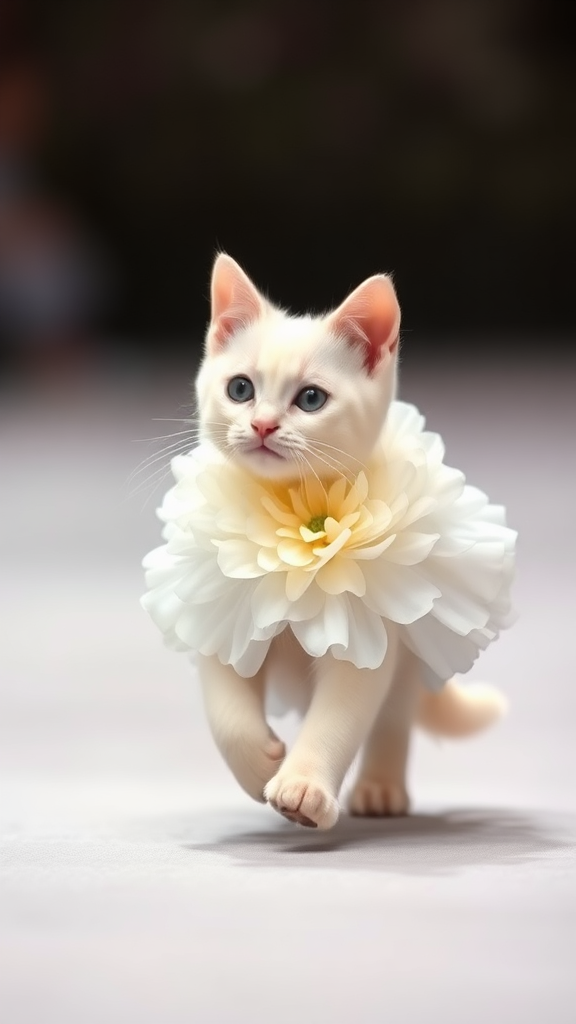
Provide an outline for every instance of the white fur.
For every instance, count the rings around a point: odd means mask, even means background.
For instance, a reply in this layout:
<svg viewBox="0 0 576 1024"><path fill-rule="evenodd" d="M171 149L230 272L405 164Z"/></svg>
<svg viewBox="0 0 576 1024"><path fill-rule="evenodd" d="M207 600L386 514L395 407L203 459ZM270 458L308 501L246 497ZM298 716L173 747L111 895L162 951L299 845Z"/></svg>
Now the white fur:
<svg viewBox="0 0 576 1024"><path fill-rule="evenodd" d="M269 306L255 323L240 328L225 347L204 359L197 381L197 396L203 435L227 454L231 453L254 474L282 479L296 477L305 457L320 476L337 475L343 469L355 476L373 449L395 389L395 359L386 353L377 373L370 376L364 371L362 350L330 332L324 318L291 317ZM279 428L267 445L284 458L265 461L249 451L255 439L250 422L259 416L279 421ZM294 395L307 384L313 384L328 392L330 399L323 408L314 413L304 412L293 404ZM236 375L247 375L256 387L256 402L237 405L226 394L226 383Z"/></svg>
<svg viewBox="0 0 576 1024"><path fill-rule="evenodd" d="M396 390L396 362L400 312L390 279L381 275L367 280L327 317L291 316L269 304L229 256L218 256L212 277L212 318L207 337L205 356L197 380L197 398L203 437L253 475L286 480L313 474L323 479L343 474L355 476L371 455ZM328 656L314 661L303 652L288 629L274 641L259 675L246 681L215 658L200 657L200 671L207 715L216 743L241 786L256 800L266 800L288 819L311 827L329 828L338 820L338 794L345 775L359 749L363 748L360 772L350 800L351 813L367 815L403 814L409 809L405 778L411 723L420 717L425 727L451 735L467 735L497 718L503 709L499 695L487 687L476 701L451 683L438 695L422 692L419 662L399 641L393 625L389 623L389 648L384 663L377 671L363 670ZM301 731L290 753L268 727L264 712L266 688L282 689L282 697L305 713ZM314 386L328 393L328 402L316 412L304 412L293 403L301 388ZM248 377L256 389L252 401L235 403L227 395L227 383L237 375ZM253 424L272 423L274 430L263 440Z"/></svg>

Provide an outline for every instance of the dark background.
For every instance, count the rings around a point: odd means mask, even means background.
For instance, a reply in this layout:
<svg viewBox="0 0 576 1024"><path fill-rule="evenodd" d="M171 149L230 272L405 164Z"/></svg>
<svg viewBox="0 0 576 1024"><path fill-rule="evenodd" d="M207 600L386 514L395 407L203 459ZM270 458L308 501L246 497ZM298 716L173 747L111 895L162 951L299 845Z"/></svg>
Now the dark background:
<svg viewBox="0 0 576 1024"><path fill-rule="evenodd" d="M574 100L572 3L546 0L419 0L365 3L291 3L106 0L6 0L0 5L0 268L0 324L4 365L73 361L82 352L132 351L177 355L198 344L206 322L209 269L216 249L229 251L272 298L296 310L328 308L369 273L393 271L403 308L407 352L415 354L456 346L459 338L496 337L500 356L546 347L561 349L573 320L574 163L572 158ZM15 310L14 255L24 239ZM29 293L37 296L37 313L31 318Z"/></svg>

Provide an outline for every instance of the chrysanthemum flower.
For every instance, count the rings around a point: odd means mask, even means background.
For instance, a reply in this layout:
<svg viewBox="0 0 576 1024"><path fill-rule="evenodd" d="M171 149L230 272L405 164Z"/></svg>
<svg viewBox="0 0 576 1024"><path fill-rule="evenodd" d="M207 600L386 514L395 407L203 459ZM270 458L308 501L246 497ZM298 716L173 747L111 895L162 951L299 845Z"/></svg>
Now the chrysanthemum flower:
<svg viewBox="0 0 576 1024"><path fill-rule="evenodd" d="M315 658L326 653L370 669L382 664L387 648L386 620L401 624L403 641L428 665L431 686L459 671L467 671L480 650L495 638L508 619L515 533L505 526L503 508L489 505L484 493L465 485L464 475L443 464L444 448L438 435L423 431L424 420L413 406L394 402L371 465L352 482L342 477L325 483L313 477L293 486L253 478L203 448L172 462L177 483L167 495L160 513L167 543L145 559L149 592L142 601L173 647L215 654L245 675L253 675L262 664L273 637L289 626L304 649Z"/></svg>

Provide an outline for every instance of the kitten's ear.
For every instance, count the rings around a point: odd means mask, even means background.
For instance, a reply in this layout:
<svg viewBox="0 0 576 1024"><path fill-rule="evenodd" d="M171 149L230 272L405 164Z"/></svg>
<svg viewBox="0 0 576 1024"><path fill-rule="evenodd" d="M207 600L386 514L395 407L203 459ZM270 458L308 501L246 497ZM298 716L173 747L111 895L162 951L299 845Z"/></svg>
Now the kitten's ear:
<svg viewBox="0 0 576 1024"><path fill-rule="evenodd" d="M336 334L347 339L351 344L360 345L365 351L365 364L369 372L373 371L386 352L393 354L398 344L401 313L395 291L390 277L383 275L377 275L367 279L350 294L347 298L328 318L329 329Z"/></svg>
<svg viewBox="0 0 576 1024"><path fill-rule="evenodd" d="M211 282L211 320L207 338L208 349L214 353L220 350L234 331L258 318L264 310L265 301L248 277L236 262L226 254L220 252L214 263Z"/></svg>

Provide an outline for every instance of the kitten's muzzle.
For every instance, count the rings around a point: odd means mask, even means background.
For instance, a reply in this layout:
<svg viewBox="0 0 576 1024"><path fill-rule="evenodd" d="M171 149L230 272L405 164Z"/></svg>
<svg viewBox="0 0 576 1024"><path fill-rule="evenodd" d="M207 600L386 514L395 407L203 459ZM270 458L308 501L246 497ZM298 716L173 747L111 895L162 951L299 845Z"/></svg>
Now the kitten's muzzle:
<svg viewBox="0 0 576 1024"><path fill-rule="evenodd" d="M261 418L262 419L255 419L251 421L251 427L263 440L272 433L279 429L279 424L273 420Z"/></svg>

